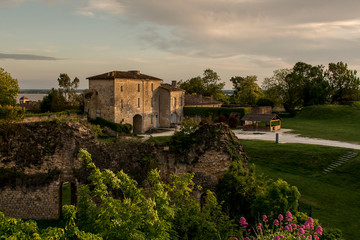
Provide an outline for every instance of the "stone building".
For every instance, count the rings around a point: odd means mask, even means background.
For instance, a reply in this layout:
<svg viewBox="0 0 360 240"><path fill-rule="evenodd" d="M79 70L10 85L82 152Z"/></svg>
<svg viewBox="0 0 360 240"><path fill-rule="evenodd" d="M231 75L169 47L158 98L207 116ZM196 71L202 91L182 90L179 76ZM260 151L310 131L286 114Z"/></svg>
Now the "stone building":
<svg viewBox="0 0 360 240"><path fill-rule="evenodd" d="M176 86L176 80L170 84L163 84L161 79L143 74L138 71L114 71L86 78L89 80L89 90L85 95L85 110L90 118L100 117L116 123L127 123L133 125L133 129L134 133L142 133L152 128L165 127L180 123L183 117L184 91Z"/></svg>

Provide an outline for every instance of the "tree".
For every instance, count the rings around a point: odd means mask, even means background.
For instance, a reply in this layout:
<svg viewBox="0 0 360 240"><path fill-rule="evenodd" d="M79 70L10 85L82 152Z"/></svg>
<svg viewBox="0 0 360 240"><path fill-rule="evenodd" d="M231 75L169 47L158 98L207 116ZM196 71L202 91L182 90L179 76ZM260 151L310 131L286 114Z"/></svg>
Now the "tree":
<svg viewBox="0 0 360 240"><path fill-rule="evenodd" d="M234 93L232 97L232 102L234 103L243 104L256 105L257 100L263 96L263 94L260 88L256 82L258 77L254 76L248 76L244 78L245 77L235 76L237 77L233 77L229 80L233 83L234 90L235 89Z"/></svg>
<svg viewBox="0 0 360 240"><path fill-rule="evenodd" d="M12 105L12 106L16 105L16 99L17 95L19 92L19 87L18 82L16 79L12 78L10 74L6 72L3 68L0 68L0 105Z"/></svg>
<svg viewBox="0 0 360 240"><path fill-rule="evenodd" d="M64 94L65 99L67 102L71 102L75 101L76 97L76 93L75 89L78 87L79 83L79 80L76 76L72 82L71 83L70 77L65 73L61 73L58 79L59 89L59 93L60 91L63 95Z"/></svg>
<svg viewBox="0 0 360 240"><path fill-rule="evenodd" d="M67 104L64 95L59 92L59 91L52 88L53 89L49 91L48 95L44 97L40 105L41 112L60 112L66 110L67 106Z"/></svg>
<svg viewBox="0 0 360 240"><path fill-rule="evenodd" d="M269 78L265 78L262 87L264 95L264 97L272 101L273 101L274 105L279 107L283 106L285 100L286 90L286 84L285 79L287 75L291 73L291 69L278 69L273 72L273 76Z"/></svg>
<svg viewBox="0 0 360 240"><path fill-rule="evenodd" d="M347 64L342 62L335 63L330 63L327 70L325 74L330 86L332 96L331 97L331 102L333 103L337 102L350 101L356 100L359 96L359 83L360 85L359 77L356 76L357 72L356 70L349 70Z"/></svg>
<svg viewBox="0 0 360 240"><path fill-rule="evenodd" d="M206 96L212 96L217 100L224 102L228 102L227 96L222 92L223 87L224 89L225 83L220 81L222 80L221 79L216 72L210 69L206 69L205 71L204 69L203 77L200 77L200 76L189 79L185 81L180 81L179 84L181 88L185 90L187 94L196 94Z"/></svg>
<svg viewBox="0 0 360 240"><path fill-rule="evenodd" d="M324 68L322 65L314 66L301 62L297 62L294 66L291 72L285 77L284 98L284 108L289 112L293 114L295 113L295 110L304 106L324 104L328 102L330 92L328 83L324 77Z"/></svg>

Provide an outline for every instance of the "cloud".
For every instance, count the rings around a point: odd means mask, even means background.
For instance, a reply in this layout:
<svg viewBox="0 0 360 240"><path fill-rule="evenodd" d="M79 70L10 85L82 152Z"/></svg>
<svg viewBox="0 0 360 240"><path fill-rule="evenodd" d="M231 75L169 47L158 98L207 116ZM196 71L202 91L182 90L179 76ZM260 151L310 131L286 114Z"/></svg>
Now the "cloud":
<svg viewBox="0 0 360 240"><path fill-rule="evenodd" d="M115 0L89 0L78 9L77 12L78 14L89 17L96 17L103 13L115 14L119 14L123 12L123 7L121 3Z"/></svg>
<svg viewBox="0 0 360 240"><path fill-rule="evenodd" d="M358 48L360 36L360 19L357 12L360 7L360 1L351 0L344 2L332 0L320 0L316 1L308 0L299 1L279 0L270 1L266 0L175 0L169 1L147 0L128 1L119 0L117 1L123 8L122 17L126 17L127 21L122 21L121 24L136 24L144 27L138 32L138 37L145 47L150 49L155 48L175 54L198 58L229 58L239 55L258 56L259 59L279 59L283 62L296 61L304 58L315 61L335 55L342 51L349 52L351 48Z"/></svg>
<svg viewBox="0 0 360 240"><path fill-rule="evenodd" d="M52 61L57 60L62 60L59 58L57 58L45 56L36 55L28 54L10 54L0 53L0 59L5 59L22 60L48 60Z"/></svg>

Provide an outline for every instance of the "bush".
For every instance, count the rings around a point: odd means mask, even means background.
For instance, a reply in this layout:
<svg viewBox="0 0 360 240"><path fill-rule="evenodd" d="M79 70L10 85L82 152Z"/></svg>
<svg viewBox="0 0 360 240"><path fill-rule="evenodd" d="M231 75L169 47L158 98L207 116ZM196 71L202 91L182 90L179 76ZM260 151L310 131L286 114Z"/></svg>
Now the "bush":
<svg viewBox="0 0 360 240"><path fill-rule="evenodd" d="M13 106L8 105L2 106L0 104L0 120L9 121L16 121L24 119L25 109L22 109L24 108Z"/></svg>
<svg viewBox="0 0 360 240"><path fill-rule="evenodd" d="M256 104L256 106L269 106L274 107L274 102L272 100L265 98L262 98L258 99L258 100Z"/></svg>
<svg viewBox="0 0 360 240"><path fill-rule="evenodd" d="M229 119L229 126L232 128L236 128L238 126L239 122L238 118L231 116Z"/></svg>
<svg viewBox="0 0 360 240"><path fill-rule="evenodd" d="M94 120L90 120L91 123L96 125L100 125L102 127L108 127L114 131L118 133L129 134L131 134L132 126L131 124L118 124L104 119L99 117L98 117Z"/></svg>
<svg viewBox="0 0 360 240"><path fill-rule="evenodd" d="M220 115L218 119L218 122L226 122L226 116L224 115Z"/></svg>
<svg viewBox="0 0 360 240"><path fill-rule="evenodd" d="M242 117L249 112L250 112L250 108L230 108L220 107L215 108L211 107L185 107L183 108L184 112L184 116L195 116L197 115L202 117L219 116L221 115L228 116L233 112L239 113L241 119L241 117Z"/></svg>

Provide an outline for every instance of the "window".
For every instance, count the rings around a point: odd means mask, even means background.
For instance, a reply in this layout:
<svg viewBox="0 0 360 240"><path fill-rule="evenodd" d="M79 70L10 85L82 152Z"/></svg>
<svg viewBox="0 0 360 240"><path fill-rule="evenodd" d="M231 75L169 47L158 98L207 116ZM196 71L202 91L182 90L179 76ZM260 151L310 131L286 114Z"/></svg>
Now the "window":
<svg viewBox="0 0 360 240"><path fill-rule="evenodd" d="M151 107L153 107L153 98L151 98Z"/></svg>
<svg viewBox="0 0 360 240"><path fill-rule="evenodd" d="M123 86L121 86L121 92L123 92Z"/></svg>
<svg viewBox="0 0 360 240"><path fill-rule="evenodd" d="M140 84L138 84L138 92L140 92Z"/></svg>
<svg viewBox="0 0 360 240"><path fill-rule="evenodd" d="M153 83L151 83L151 91L153 91Z"/></svg>
<svg viewBox="0 0 360 240"><path fill-rule="evenodd" d="M137 104L139 108L140 106L140 98L138 98L138 104Z"/></svg>
<svg viewBox="0 0 360 240"><path fill-rule="evenodd" d="M121 112L123 109L123 100L121 100L121 105L120 103Z"/></svg>
<svg viewBox="0 0 360 240"><path fill-rule="evenodd" d="M182 97L179 97L179 106L182 106Z"/></svg>
<svg viewBox="0 0 360 240"><path fill-rule="evenodd" d="M176 107L176 97L174 97L173 100L173 106Z"/></svg>

